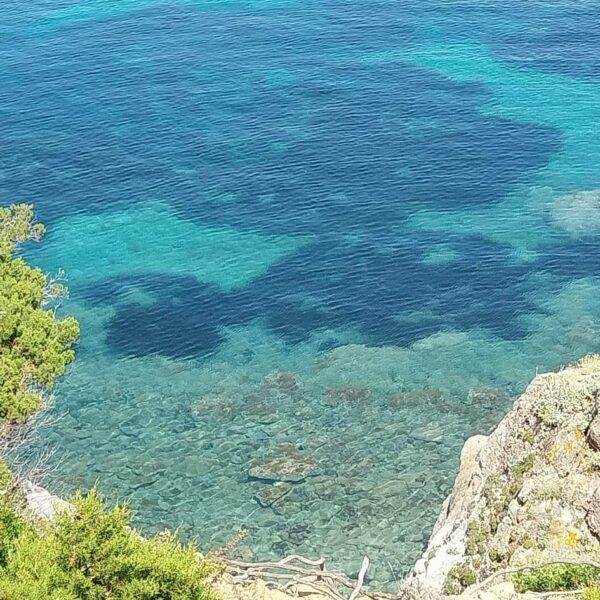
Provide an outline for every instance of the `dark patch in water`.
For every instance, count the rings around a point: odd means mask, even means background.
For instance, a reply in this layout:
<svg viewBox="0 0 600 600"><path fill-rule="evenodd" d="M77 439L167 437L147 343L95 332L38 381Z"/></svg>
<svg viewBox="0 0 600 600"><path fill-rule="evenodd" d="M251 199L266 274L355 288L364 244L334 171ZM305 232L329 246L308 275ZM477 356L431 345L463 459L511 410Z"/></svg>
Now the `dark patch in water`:
<svg viewBox="0 0 600 600"><path fill-rule="evenodd" d="M274 333L293 344L305 340L316 331L350 326L361 332L370 343L404 345L450 327L460 329L485 328L506 339L520 338L527 333L515 316L533 310L530 284L525 283L530 268L514 266L505 247L474 237L443 237L437 234L414 234L398 240L386 240L385 251L377 244L364 241L348 246L333 240L313 244L274 266L263 276L242 290L226 293L213 286L201 284L189 277L153 276L128 277L104 282L94 287L89 301L117 306L117 314L109 325L108 343L115 352L136 355L159 353L174 357L207 355L217 350L221 342L220 327L246 324L258 317ZM423 252L432 245L443 242L456 253L456 258L447 264L435 265L423 263ZM133 304L126 298L131 289L144 290L149 303Z"/></svg>

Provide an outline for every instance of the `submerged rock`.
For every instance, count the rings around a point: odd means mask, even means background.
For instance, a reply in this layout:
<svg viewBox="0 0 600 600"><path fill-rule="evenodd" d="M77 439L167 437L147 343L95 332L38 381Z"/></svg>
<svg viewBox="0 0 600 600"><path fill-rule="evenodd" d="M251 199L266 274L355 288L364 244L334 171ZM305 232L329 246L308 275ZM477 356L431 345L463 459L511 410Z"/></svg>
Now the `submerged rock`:
<svg viewBox="0 0 600 600"><path fill-rule="evenodd" d="M251 465L249 471L250 477L269 481L296 482L302 481L312 472L318 467L318 461L309 455L300 452L296 446L288 443L276 445L265 458L254 461Z"/></svg>
<svg viewBox="0 0 600 600"><path fill-rule="evenodd" d="M371 396L371 390L365 386L357 384L350 384L348 385L341 385L328 388L327 393L329 397L339 400L349 402L356 402L369 400Z"/></svg>
<svg viewBox="0 0 600 600"><path fill-rule="evenodd" d="M510 397L505 391L495 388L483 386L478 386L471 389L468 394L467 399L467 404L474 404L480 406L486 406L490 407L495 406L505 406L510 401Z"/></svg>
<svg viewBox="0 0 600 600"><path fill-rule="evenodd" d="M551 216L553 221L556 226L574 237L586 237L600 234L600 190L584 190L563 196L557 199L551 209Z"/></svg>
<svg viewBox="0 0 600 600"><path fill-rule="evenodd" d="M243 410L244 415L251 417L252 421L266 425L274 423L279 419L277 408L270 399L267 400L262 396L258 394L252 394L244 397Z"/></svg>
<svg viewBox="0 0 600 600"><path fill-rule="evenodd" d="M428 425L416 428L410 434L412 438L420 441L434 443L440 443L443 439L445 432L445 428L441 423L433 422Z"/></svg>
<svg viewBox="0 0 600 600"><path fill-rule="evenodd" d="M311 527L307 524L299 523L285 528L281 533L281 536L284 541L289 543L291 547L297 547L304 543L311 535Z"/></svg>
<svg viewBox="0 0 600 600"><path fill-rule="evenodd" d="M243 562L256 562L256 555L254 551L250 546L245 544L241 544L236 546L231 552L229 556L230 559Z"/></svg>
<svg viewBox="0 0 600 600"><path fill-rule="evenodd" d="M277 390L284 393L290 393L296 391L298 388L298 384L296 379L292 374L282 371L277 371L266 376L262 382L263 387Z"/></svg>
<svg viewBox="0 0 600 600"><path fill-rule="evenodd" d="M292 485L285 482L278 482L273 485L262 485L257 488L254 496L258 503L264 508L270 507L272 505L276 502L282 499L290 493L292 489Z"/></svg>
<svg viewBox="0 0 600 600"><path fill-rule="evenodd" d="M218 394L209 394L193 402L190 409L193 418L198 419L209 417L220 419L229 419L234 417L238 410L238 406L235 400L229 396Z"/></svg>
<svg viewBox="0 0 600 600"><path fill-rule="evenodd" d="M594 347L596 340L600 339L600 323L590 318L580 318L571 326L566 329L564 337L564 344L572 348Z"/></svg>
<svg viewBox="0 0 600 600"><path fill-rule="evenodd" d="M393 394L388 397L388 401L391 406L401 407L405 407L417 406L427 404L439 404L444 398L443 392L437 389L431 388L425 388L423 389L410 391L400 392Z"/></svg>

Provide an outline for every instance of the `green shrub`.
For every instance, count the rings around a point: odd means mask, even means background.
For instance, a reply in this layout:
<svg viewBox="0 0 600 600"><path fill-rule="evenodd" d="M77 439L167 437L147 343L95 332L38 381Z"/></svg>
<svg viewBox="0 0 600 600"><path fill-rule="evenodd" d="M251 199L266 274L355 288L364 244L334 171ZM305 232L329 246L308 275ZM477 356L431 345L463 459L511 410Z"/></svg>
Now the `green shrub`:
<svg viewBox="0 0 600 600"><path fill-rule="evenodd" d="M535 543L531 538L527 537L521 540L521 547L527 550L529 550L535 548L536 544Z"/></svg>
<svg viewBox="0 0 600 600"><path fill-rule="evenodd" d="M508 547L493 546L489 548L488 555L491 561L498 564L502 563L507 560L510 555L510 551Z"/></svg>
<svg viewBox="0 0 600 600"><path fill-rule="evenodd" d="M512 477L521 481L526 473L530 471L533 467L535 458L534 454L532 453L515 465L512 470Z"/></svg>
<svg viewBox="0 0 600 600"><path fill-rule="evenodd" d="M20 514L17 509L22 504L23 500L18 489L14 485L14 478L5 462L0 459L0 567L5 565L8 553L14 542L24 530L26 523Z"/></svg>
<svg viewBox="0 0 600 600"><path fill-rule="evenodd" d="M444 590L445 594L455 595L459 594L471 585L476 584L477 578L475 571L470 567L464 564L453 567L449 572L445 583Z"/></svg>
<svg viewBox="0 0 600 600"><path fill-rule="evenodd" d="M94 489L86 496L79 494L73 499L73 509L60 512L53 524L22 527L8 551L5 563L0 569L0 599L5 600L141 600L214 600L206 580L217 568L212 564L200 559L191 545L184 545L171 535L162 535L149 539L142 538L128 528L130 514L127 507L119 506L107 511L99 494Z"/></svg>
<svg viewBox="0 0 600 600"><path fill-rule="evenodd" d="M94 489L86 496L79 494L73 499L72 510L60 512L54 523L29 521L23 517L24 497L7 465L0 458L0 600L214 600L206 579L217 569L214 565L199 558L193 546L181 544L171 533L145 540L128 527L130 511L122 505L106 511L103 501ZM15 205L8 208L0 208L0 425L22 423L40 408L43 391L51 387L74 357L73 345L80 334L78 323L73 317L58 321L51 307L52 301L66 294L66 289L15 255L18 244L43 236L44 228L33 223L32 206Z"/></svg>
<svg viewBox="0 0 600 600"><path fill-rule="evenodd" d="M14 205L9 208L0 208L0 419L12 422L23 422L39 408L41 401L40 389L51 387L75 356L72 347L79 335L79 325L74 318L59 320L47 306L48 300L64 295L67 291L62 285L54 284L38 269L31 268L23 259L14 256L16 245L31 239L40 239L44 232L43 226L34 224L32 207L27 205Z"/></svg>
<svg viewBox="0 0 600 600"><path fill-rule="evenodd" d="M532 446L535 442L535 435L533 431L529 429L523 432L522 435L523 440Z"/></svg>
<svg viewBox="0 0 600 600"><path fill-rule="evenodd" d="M538 592L567 591L580 589L600 582L600 570L593 566L573 564L559 564L540 567L520 572L513 575L513 582L517 592L522 593L529 591Z"/></svg>
<svg viewBox="0 0 600 600"><path fill-rule="evenodd" d="M466 554L470 556L486 554L486 542L490 536L490 532L488 527L484 525L483 521L479 520L473 520L469 522L467 529L467 533Z"/></svg>
<svg viewBox="0 0 600 600"><path fill-rule="evenodd" d="M592 586L594 587L589 587L583 590L581 595L583 600L600 600L600 588L596 586Z"/></svg>

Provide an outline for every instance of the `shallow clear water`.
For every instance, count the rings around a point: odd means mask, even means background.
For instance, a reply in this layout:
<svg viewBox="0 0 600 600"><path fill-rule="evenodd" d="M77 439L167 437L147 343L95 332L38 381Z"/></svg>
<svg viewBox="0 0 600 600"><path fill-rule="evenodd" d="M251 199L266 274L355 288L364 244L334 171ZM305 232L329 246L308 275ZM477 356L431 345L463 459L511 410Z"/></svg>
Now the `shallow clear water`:
<svg viewBox="0 0 600 600"><path fill-rule="evenodd" d="M0 202L32 200L50 232L42 245L27 249L31 259L47 270L68 272L71 297L61 310L81 318L82 334L77 361L57 389L56 411L64 417L45 437L63 459L47 484L63 494L99 480L110 498L130 498L145 532L175 526L208 549L223 543L243 526L252 530L245 543L259 559L296 552L329 557L340 569L355 574L365 553L372 559L371 582L382 587L400 578L419 554L455 474L461 445L468 435L491 429L537 370L552 368L600 348L600 27L600 10L595 2L423 1L135 0L34 0L0 6ZM283 441L293 443L320 462L316 470L273 507L261 508L254 495L265 485L248 477L249 465Z"/></svg>

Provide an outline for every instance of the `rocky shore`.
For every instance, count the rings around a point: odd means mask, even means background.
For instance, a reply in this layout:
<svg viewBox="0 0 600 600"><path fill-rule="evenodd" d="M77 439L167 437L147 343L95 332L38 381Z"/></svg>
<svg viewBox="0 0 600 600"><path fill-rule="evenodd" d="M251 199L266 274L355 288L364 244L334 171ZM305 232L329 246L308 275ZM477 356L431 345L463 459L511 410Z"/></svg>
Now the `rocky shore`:
<svg viewBox="0 0 600 600"><path fill-rule="evenodd" d="M537 376L490 436L477 435L468 440L462 451L460 469L452 492L445 502L431 536L427 550L416 564L409 581L425 590L438 595L473 595L479 598L510 598L516 595L512 572L557 561L580 563L599 559L600 551L600 418L597 411L600 398L600 356L584 358L579 364L560 371Z"/></svg>

